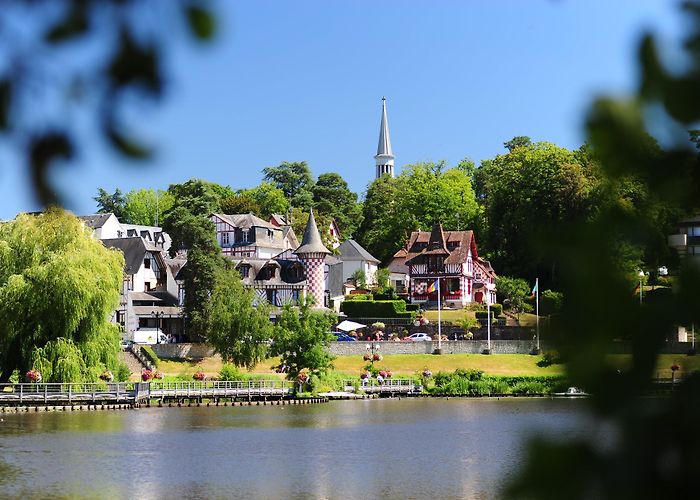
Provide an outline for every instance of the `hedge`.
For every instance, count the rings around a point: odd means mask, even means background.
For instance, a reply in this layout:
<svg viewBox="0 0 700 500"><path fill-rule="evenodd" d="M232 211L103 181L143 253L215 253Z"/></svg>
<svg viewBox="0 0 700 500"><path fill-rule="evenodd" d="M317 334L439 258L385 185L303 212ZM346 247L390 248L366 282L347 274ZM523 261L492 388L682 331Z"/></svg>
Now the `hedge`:
<svg viewBox="0 0 700 500"><path fill-rule="evenodd" d="M341 305L341 311L345 313L348 317L361 318L412 318L415 314L406 310L406 304L403 300L377 301L362 300L358 301L353 300L351 301L344 301Z"/></svg>
<svg viewBox="0 0 700 500"><path fill-rule="evenodd" d="M145 357L152 363L155 368L159 368L160 360L153 350L149 345L142 345L141 350Z"/></svg>
<svg viewBox="0 0 700 500"><path fill-rule="evenodd" d="M567 385L566 379L561 376L493 376L485 375L479 370L458 370L453 373L439 372L433 379L435 386L429 391L433 394L444 395L460 395L479 396L495 394L550 394L559 390L563 390Z"/></svg>

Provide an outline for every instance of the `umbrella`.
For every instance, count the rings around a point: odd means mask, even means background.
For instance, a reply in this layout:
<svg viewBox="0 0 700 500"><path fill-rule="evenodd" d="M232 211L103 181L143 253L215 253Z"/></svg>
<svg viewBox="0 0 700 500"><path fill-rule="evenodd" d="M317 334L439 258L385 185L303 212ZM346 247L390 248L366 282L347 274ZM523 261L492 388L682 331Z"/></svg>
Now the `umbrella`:
<svg viewBox="0 0 700 500"><path fill-rule="evenodd" d="M345 320L338 324L336 328L341 331L349 332L360 328L364 328L367 326L366 325L351 321L347 320Z"/></svg>

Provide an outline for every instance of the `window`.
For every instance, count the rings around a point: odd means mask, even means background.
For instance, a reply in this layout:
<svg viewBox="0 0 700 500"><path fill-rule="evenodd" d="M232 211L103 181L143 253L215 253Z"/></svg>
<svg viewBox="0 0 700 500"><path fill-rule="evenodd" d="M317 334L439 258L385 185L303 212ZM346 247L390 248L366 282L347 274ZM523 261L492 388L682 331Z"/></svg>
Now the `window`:
<svg viewBox="0 0 700 500"><path fill-rule="evenodd" d="M151 264L150 259L151 258L147 257L145 258L144 259L144 267L145 269L149 269L151 268Z"/></svg>
<svg viewBox="0 0 700 500"><path fill-rule="evenodd" d="M270 304L274 305L277 303L275 302L276 296L276 290L272 289L268 289L267 291L266 289L266 296L267 300Z"/></svg>
<svg viewBox="0 0 700 500"><path fill-rule="evenodd" d="M242 232L242 242L246 243L250 240L248 238L249 234L249 230L247 229L243 229Z"/></svg>
<svg viewBox="0 0 700 500"><path fill-rule="evenodd" d="M226 245L227 247L230 243L230 233L228 232L223 232L221 236L222 245Z"/></svg>
<svg viewBox="0 0 700 500"><path fill-rule="evenodd" d="M121 230L117 231L117 236L118 238L122 238L123 236L123 231L119 231Z"/></svg>
<svg viewBox="0 0 700 500"><path fill-rule="evenodd" d="M248 265L244 265L239 268L240 273L242 278L247 278L249 275L250 270L250 266Z"/></svg>

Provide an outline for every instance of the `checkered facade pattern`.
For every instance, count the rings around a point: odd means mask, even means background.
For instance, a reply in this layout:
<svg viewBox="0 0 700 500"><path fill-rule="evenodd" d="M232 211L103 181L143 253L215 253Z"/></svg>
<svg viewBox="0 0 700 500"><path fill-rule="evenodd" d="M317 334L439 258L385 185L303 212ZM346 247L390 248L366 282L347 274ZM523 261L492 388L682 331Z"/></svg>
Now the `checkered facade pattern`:
<svg viewBox="0 0 700 500"><path fill-rule="evenodd" d="M315 300L314 308L320 308L324 307L324 302L325 282L324 275L325 255L321 253L312 253L308 254L300 254L299 257L303 264L307 280L308 292Z"/></svg>

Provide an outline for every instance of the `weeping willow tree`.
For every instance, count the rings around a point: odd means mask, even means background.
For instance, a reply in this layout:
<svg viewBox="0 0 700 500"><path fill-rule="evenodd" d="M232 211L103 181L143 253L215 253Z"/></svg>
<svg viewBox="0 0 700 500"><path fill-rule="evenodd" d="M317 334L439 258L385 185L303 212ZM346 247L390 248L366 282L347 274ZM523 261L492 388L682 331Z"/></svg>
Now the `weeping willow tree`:
<svg viewBox="0 0 700 500"><path fill-rule="evenodd" d="M118 367L119 331L117 326L109 322L109 318L118 305L124 260L121 253L104 247L77 218L60 209L52 209L40 215L21 215L11 222L0 224L0 381L6 382L15 369L22 374L33 367L40 371L44 382L95 381L104 370L116 372Z"/></svg>

